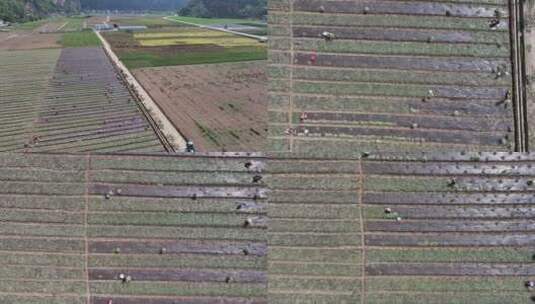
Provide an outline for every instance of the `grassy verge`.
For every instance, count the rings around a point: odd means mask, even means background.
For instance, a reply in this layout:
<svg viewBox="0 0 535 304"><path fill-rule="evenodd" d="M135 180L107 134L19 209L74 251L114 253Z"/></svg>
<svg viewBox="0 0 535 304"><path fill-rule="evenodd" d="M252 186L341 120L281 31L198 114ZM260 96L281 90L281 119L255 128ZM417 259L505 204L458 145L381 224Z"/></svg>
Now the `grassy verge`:
<svg viewBox="0 0 535 304"><path fill-rule="evenodd" d="M101 42L93 31L89 30L78 32L71 32L63 34L62 38L61 38L60 42L63 47L85 47L100 46Z"/></svg>

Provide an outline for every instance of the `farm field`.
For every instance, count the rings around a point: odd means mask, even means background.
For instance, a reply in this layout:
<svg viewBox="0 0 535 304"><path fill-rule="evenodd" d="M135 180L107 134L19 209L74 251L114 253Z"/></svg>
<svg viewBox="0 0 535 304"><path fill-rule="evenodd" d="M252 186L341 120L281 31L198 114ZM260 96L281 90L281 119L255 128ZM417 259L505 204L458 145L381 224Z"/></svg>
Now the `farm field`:
<svg viewBox="0 0 535 304"><path fill-rule="evenodd" d="M371 1L369 6L345 2L321 1L298 1L290 15L283 5L270 11L270 72L271 118L269 136L272 150L342 157L355 156L374 151L513 151L523 142L515 108L512 54L509 7L502 1L467 1L449 1L448 7L415 1L395 2ZM324 32L330 33L334 39L322 38ZM473 4L469 10L465 5L469 2ZM292 23L292 31L288 31L288 23ZM370 14L361 14L366 7ZM320 4L325 11L317 12Z"/></svg>
<svg viewBox="0 0 535 304"><path fill-rule="evenodd" d="M100 46L101 42L96 35L92 30L86 30L82 31L64 33L60 41L61 45L65 48L72 47L87 47Z"/></svg>
<svg viewBox="0 0 535 304"><path fill-rule="evenodd" d="M526 287L526 282L535 276L533 220L535 212L532 201L535 191L533 183L535 155L500 153L457 153L370 154L367 158L351 160L302 158L298 155L272 155L267 163L266 182L270 190L268 197L269 237L269 303L296 303L445 304L460 303L495 304L505 303L524 304L533 300L533 290Z"/></svg>
<svg viewBox="0 0 535 304"><path fill-rule="evenodd" d="M267 80L265 71L266 61L261 61L250 62L230 63L203 65L193 65L170 67L138 69L134 70L134 75L157 103L166 115L186 138L193 140L198 150L203 151L262 151L267 137Z"/></svg>
<svg viewBox="0 0 535 304"><path fill-rule="evenodd" d="M0 51L0 105L1 109L0 114L0 151L9 151L22 150L30 137L32 126L37 116L40 109L40 101L46 93L49 81L52 77L56 64L61 52L59 49L50 49L46 50L20 51Z"/></svg>
<svg viewBox="0 0 535 304"><path fill-rule="evenodd" d="M201 18L182 16L175 16L171 17L166 17L166 19L174 22L177 24L189 24L187 23L196 24L202 26L208 26L218 28L222 28L232 30L238 32L246 33L261 36L267 36L268 32L266 23L257 20L241 19L217 18Z"/></svg>
<svg viewBox="0 0 535 304"><path fill-rule="evenodd" d="M15 25L9 32L0 32L0 50L24 50L53 48L70 47L95 46L98 41L90 31L84 29L86 22L86 18L80 17L56 17Z"/></svg>
<svg viewBox="0 0 535 304"><path fill-rule="evenodd" d="M164 146L156 132L156 123L149 122L115 70L101 48L68 48L62 50L58 49L2 52L0 58L2 83L1 92L3 109L1 115L0 151L51 152L55 151L82 152L90 151L109 152L129 152L136 151L157 152L164 151Z"/></svg>
<svg viewBox="0 0 535 304"><path fill-rule="evenodd" d="M0 221L0 264L2 276L0 283L0 303L35 304L186 303L267 303L267 246L266 191L264 183L255 182L255 176L262 176L263 159L252 154L181 155L93 155L4 154L0 153Z"/></svg>
<svg viewBox="0 0 535 304"><path fill-rule="evenodd" d="M22 31L15 31L13 32L0 32L0 50L28 50L37 49L60 48L61 46L59 42L61 40L62 34L57 33L51 34L43 34L32 32Z"/></svg>
<svg viewBox="0 0 535 304"><path fill-rule="evenodd" d="M70 32L82 31L85 27L86 23L86 18L81 16L79 17L58 17L54 18L46 19L43 25L38 28L39 33ZM23 23L22 27L26 27Z"/></svg>
<svg viewBox="0 0 535 304"><path fill-rule="evenodd" d="M114 32L103 34L121 60L128 68L156 67L163 66L230 62L262 60L267 58L266 46L256 40L217 31L184 26L182 27L164 27L139 33Z"/></svg>

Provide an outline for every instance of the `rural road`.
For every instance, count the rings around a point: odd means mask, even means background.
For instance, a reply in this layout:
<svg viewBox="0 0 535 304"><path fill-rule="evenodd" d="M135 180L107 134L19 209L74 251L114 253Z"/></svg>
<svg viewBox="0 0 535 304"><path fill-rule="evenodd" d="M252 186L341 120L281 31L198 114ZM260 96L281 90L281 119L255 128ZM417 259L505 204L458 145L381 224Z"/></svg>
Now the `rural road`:
<svg viewBox="0 0 535 304"><path fill-rule="evenodd" d="M160 128L167 139L173 146L177 152L182 152L186 150L186 141L180 133L165 115L143 87L120 60L113 51L108 42L104 39L99 31L94 31L101 41L106 52L114 63L123 73L128 84L134 87L137 92L141 102L150 113L154 120L160 123Z"/></svg>
<svg viewBox="0 0 535 304"><path fill-rule="evenodd" d="M259 40L260 41L264 42L268 40L268 36L262 36L244 33L236 31L211 26L198 24L184 21L176 20L169 17L162 17L166 20L174 22L182 23L208 29L225 32L228 33L246 37Z"/></svg>

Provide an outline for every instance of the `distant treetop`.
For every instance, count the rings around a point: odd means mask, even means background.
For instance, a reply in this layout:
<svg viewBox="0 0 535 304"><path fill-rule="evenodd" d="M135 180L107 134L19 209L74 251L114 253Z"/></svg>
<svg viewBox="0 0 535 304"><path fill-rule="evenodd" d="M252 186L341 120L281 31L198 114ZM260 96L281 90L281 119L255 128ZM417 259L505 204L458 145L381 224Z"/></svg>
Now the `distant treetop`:
<svg viewBox="0 0 535 304"><path fill-rule="evenodd" d="M82 4L82 9L87 10L115 10L136 11L134 10L145 11L151 10L156 11L175 11L180 8L184 6L187 2L187 0L81 0Z"/></svg>
<svg viewBox="0 0 535 304"><path fill-rule="evenodd" d="M267 0L190 0L186 6L179 10L179 15L186 16L210 18L259 18L264 17L267 13Z"/></svg>

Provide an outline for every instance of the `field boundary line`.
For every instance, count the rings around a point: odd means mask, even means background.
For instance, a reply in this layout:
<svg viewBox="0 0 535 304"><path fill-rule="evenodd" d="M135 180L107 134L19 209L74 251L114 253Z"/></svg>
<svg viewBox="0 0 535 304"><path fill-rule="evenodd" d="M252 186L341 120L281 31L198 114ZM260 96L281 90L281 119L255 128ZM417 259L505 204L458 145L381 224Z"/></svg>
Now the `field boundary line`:
<svg viewBox="0 0 535 304"><path fill-rule="evenodd" d="M184 151L186 148L186 140L182 134L175 127L160 108L157 103L153 100L151 96L138 81L113 51L109 43L104 38L99 31L95 31L95 33L102 43L104 49L127 83L128 88L133 87L137 94L141 103L149 113L143 113L148 116L148 118L160 123L161 123L160 130L155 130L156 132L160 131L165 138L173 147L177 151ZM155 128L159 128L158 126L154 126Z"/></svg>
<svg viewBox="0 0 535 304"><path fill-rule="evenodd" d="M360 231L361 237L360 236L361 246L361 257L362 261L361 270L361 293L360 291L361 303L363 304L367 302L366 295L367 282L366 281L366 265L367 261L366 257L365 234L365 227L363 211L364 209L363 207L364 177L362 162L363 162L362 158L357 161L358 181L358 202L360 227Z"/></svg>

